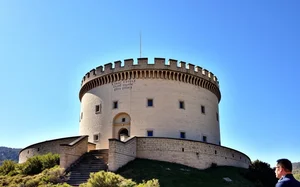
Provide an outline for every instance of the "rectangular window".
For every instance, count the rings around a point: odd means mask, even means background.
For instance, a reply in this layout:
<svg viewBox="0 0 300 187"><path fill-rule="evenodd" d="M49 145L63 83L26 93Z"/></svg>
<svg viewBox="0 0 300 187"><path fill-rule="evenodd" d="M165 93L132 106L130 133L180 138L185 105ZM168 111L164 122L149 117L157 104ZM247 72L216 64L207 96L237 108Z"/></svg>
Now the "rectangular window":
<svg viewBox="0 0 300 187"><path fill-rule="evenodd" d="M186 138L186 133L184 132L180 132L180 138L186 139L184 138Z"/></svg>
<svg viewBox="0 0 300 187"><path fill-rule="evenodd" d="M185 109L184 102L185 101L179 101L179 108L181 109Z"/></svg>
<svg viewBox="0 0 300 187"><path fill-rule="evenodd" d="M94 138L94 141L99 141L99 135L97 134L95 134L93 138Z"/></svg>
<svg viewBox="0 0 300 187"><path fill-rule="evenodd" d="M81 112L80 119L84 118L83 117L83 112Z"/></svg>
<svg viewBox="0 0 300 187"><path fill-rule="evenodd" d="M207 137L205 136L203 136L203 142L207 142Z"/></svg>
<svg viewBox="0 0 300 187"><path fill-rule="evenodd" d="M95 112L96 114L101 113L101 104L97 105L95 107Z"/></svg>
<svg viewBox="0 0 300 187"><path fill-rule="evenodd" d="M201 113L204 114L205 114L205 106L201 105Z"/></svg>
<svg viewBox="0 0 300 187"><path fill-rule="evenodd" d="M150 137L154 136L153 135L153 130L148 130L147 132L147 136Z"/></svg>
<svg viewBox="0 0 300 187"><path fill-rule="evenodd" d="M153 107L153 99L148 99L147 102L147 106L149 107Z"/></svg>
<svg viewBox="0 0 300 187"><path fill-rule="evenodd" d="M219 121L219 115L220 114L216 113L216 120Z"/></svg>
<svg viewBox="0 0 300 187"><path fill-rule="evenodd" d="M113 109L117 109L118 107L118 101L114 101L113 104Z"/></svg>
<svg viewBox="0 0 300 187"><path fill-rule="evenodd" d="M126 120L126 118L122 118L122 122L125 122Z"/></svg>

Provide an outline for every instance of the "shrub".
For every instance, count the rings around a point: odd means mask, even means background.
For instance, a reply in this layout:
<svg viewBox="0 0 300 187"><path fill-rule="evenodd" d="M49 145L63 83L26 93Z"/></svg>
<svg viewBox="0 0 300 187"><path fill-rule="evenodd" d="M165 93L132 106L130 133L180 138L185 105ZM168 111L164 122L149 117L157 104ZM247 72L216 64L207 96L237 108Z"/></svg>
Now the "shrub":
<svg viewBox="0 0 300 187"><path fill-rule="evenodd" d="M21 173L25 175L32 175L40 173L44 170L47 169L54 167L54 166L59 164L59 155L57 154L47 153L49 154L34 156L30 158L24 163L19 166L20 172Z"/></svg>
<svg viewBox="0 0 300 187"><path fill-rule="evenodd" d="M90 176L90 178L86 184L80 185L80 187L115 187L120 186L121 182L125 180L122 176L109 172L99 171L101 172L93 173Z"/></svg>
<svg viewBox="0 0 300 187"><path fill-rule="evenodd" d="M39 185L40 180L37 178L33 178L35 179L29 179L27 182L26 180L25 187L38 187Z"/></svg>
<svg viewBox="0 0 300 187"><path fill-rule="evenodd" d="M42 181L46 182L47 183L54 183L52 184L62 183L67 180L67 177L64 176L64 169L59 167L60 166L58 166L48 169L45 170L41 173L43 174Z"/></svg>
<svg viewBox="0 0 300 187"><path fill-rule="evenodd" d="M81 184L80 187L159 187L159 184L157 179L153 179L146 182L145 181L142 183L137 185L135 182L130 179L126 179L123 177L117 174L111 172L99 171L101 172L93 173L90 176L90 178L87 183Z"/></svg>
<svg viewBox="0 0 300 187"><path fill-rule="evenodd" d="M140 184L136 187L160 187L159 183L157 179L154 179L150 180L146 182L142 181L144 182Z"/></svg>
<svg viewBox="0 0 300 187"><path fill-rule="evenodd" d="M2 165L1 167L0 165L0 175L6 175L13 172L15 170L16 164L14 161L9 160L5 160Z"/></svg>
<svg viewBox="0 0 300 187"><path fill-rule="evenodd" d="M54 167L54 166L59 165L59 163L60 159L59 154L55 154L50 153L43 155L39 156L40 159L42 164L42 170L43 170Z"/></svg>
<svg viewBox="0 0 300 187"><path fill-rule="evenodd" d="M277 181L274 171L271 168L269 164L258 160L255 160L250 166L248 171L245 175L245 177L252 181L257 185L255 186L273 187L274 187Z"/></svg>
<svg viewBox="0 0 300 187"><path fill-rule="evenodd" d="M26 162L21 165L23 165L22 170L22 174L28 175L32 175L40 173L42 170L42 165L41 161L38 156L34 156L34 157L29 158Z"/></svg>

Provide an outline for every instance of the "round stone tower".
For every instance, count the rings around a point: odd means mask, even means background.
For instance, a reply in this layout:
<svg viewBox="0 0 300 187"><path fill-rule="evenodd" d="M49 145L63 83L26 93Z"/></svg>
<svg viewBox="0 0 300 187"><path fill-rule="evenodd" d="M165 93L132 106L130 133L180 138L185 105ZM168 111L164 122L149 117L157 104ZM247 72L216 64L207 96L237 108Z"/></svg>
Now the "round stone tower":
<svg viewBox="0 0 300 187"><path fill-rule="evenodd" d="M83 78L79 94L79 98L81 102L80 125L80 135L89 135L89 142L95 143L97 149L108 149L108 139L113 138L123 140L129 137L138 136L146 136L189 139L220 145L220 134L218 105L221 99L221 95L217 78L214 74L190 63L187 67L185 62L180 61L178 66L177 60L170 59L166 64L164 58L155 58L153 63L148 64L148 58L138 58L135 65L133 59L124 60L124 66L121 66L121 61L114 62L114 68L112 63L97 67L86 74Z"/></svg>

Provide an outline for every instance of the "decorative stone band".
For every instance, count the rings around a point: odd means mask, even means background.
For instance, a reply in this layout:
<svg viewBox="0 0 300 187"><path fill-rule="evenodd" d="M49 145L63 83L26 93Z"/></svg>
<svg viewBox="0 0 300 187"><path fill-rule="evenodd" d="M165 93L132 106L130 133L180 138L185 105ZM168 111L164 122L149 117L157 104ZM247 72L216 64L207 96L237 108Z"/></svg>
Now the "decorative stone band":
<svg viewBox="0 0 300 187"><path fill-rule="evenodd" d="M112 83L118 81L133 79L164 79L183 82L205 88L215 94L220 102L221 94L219 88L219 83L216 76L212 73L198 66L197 66L195 70L195 66L191 64L188 64L188 70L186 67L186 63L181 61L180 63L180 67L177 67L177 60L169 59L169 64L165 64L165 59L161 58L155 58L155 64L148 64L148 58L138 58L138 64L133 65L133 59L124 60L125 64L122 68L121 65L121 61L114 62L116 67L112 68L112 63L106 64L104 70L102 66L96 67L98 68L92 70L84 76L81 85L81 89L79 93L79 97L80 101L85 93L94 88L102 85Z"/></svg>

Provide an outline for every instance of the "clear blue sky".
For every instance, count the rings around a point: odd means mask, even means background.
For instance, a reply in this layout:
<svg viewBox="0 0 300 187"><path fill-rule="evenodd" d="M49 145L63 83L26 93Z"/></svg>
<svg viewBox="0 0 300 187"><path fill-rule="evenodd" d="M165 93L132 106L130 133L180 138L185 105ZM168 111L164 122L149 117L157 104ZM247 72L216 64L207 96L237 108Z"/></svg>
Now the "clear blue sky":
<svg viewBox="0 0 300 187"><path fill-rule="evenodd" d="M131 0L121 1L80 1L68 0L31 1L2 0L0 4L0 78L1 82L0 109L0 146L22 148L36 142L79 134L79 121L80 103L78 97L81 79L86 72L100 65L113 61L139 57L139 32L142 31L142 56L152 59L156 57L173 58L204 67L211 71L219 78L222 97L220 105L221 139L222 145L242 151L253 160L258 159L273 165L278 158L286 157L295 162L300 160L300 125L299 121L300 111L299 71L300 67L300 0L281 1L277 0L263 1L259 0L179 1L135 1Z"/></svg>

